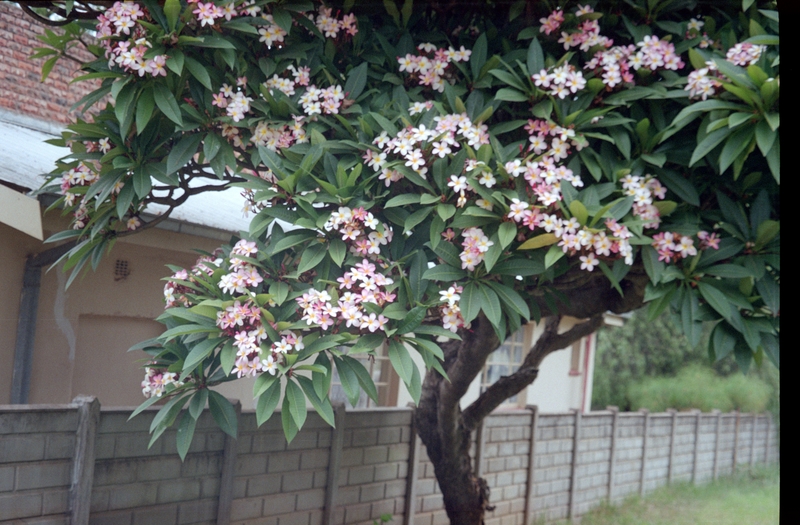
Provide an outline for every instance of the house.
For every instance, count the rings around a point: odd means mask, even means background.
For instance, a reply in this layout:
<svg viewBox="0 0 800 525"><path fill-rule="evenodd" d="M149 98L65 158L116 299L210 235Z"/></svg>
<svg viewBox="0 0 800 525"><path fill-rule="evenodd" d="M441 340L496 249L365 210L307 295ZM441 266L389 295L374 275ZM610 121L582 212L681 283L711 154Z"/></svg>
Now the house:
<svg viewBox="0 0 800 525"><path fill-rule="evenodd" d="M47 197L33 198L27 194L41 186L45 175L66 151L43 142L55 136L70 119L66 109L83 95L82 87L68 84L73 74L67 63L58 63L45 83L39 83L39 63L26 59L44 30L10 3L0 5L0 39L9 44L0 48L0 298L0 361L0 403L66 403L79 394L96 395L104 406L134 406L143 400L140 390L144 352L126 352L132 344L161 334L164 326L152 320L163 311L162 277L168 274L166 263L188 267L196 260L195 248L210 251L230 239L231 234L247 228L248 221L241 215L241 200L235 190L193 197L157 228L120 239L99 267L65 289L66 274L58 269L47 270L63 251L42 241L68 224L55 210L43 215ZM537 404L543 411L589 410L596 338L592 334L569 349L546 357L538 381L507 403L510 407ZM463 402L474 400L487 385L514 371L537 335L537 327L531 323L509 339L492 357L480 377L476 379ZM382 406L404 406L412 399L392 369L387 357L379 351L375 359L365 361L378 387ZM242 380L219 388L227 396L241 399L244 409L253 408L250 383ZM342 395L334 380L333 397ZM374 403L364 397L360 405L368 407Z"/></svg>

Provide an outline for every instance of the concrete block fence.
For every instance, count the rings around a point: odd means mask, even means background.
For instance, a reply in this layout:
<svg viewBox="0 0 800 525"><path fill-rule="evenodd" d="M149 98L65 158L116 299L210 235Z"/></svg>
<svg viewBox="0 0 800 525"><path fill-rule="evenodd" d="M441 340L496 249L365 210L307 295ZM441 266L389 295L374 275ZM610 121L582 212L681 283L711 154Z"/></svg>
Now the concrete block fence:
<svg viewBox="0 0 800 525"><path fill-rule="evenodd" d="M191 449L182 463L177 454L173 430L149 447L149 427L156 410L148 411L127 422L130 410L102 409L95 398L78 398L70 405L0 406L0 523L48 525L218 524L223 525L371 525L384 514L393 515L393 524L435 525L448 523L433 469L413 428L413 409L395 408L345 411L343 406L335 408L336 428L332 428L311 412L305 426L290 445L286 444L277 416L259 429L253 413L239 412L239 439L233 439L218 430L208 412L200 417ZM756 464L774 463L778 460L777 429L769 415L712 412L622 413L612 410L584 413L539 414L536 407L495 412L473 435L472 455L477 472L488 481L495 510L487 515L487 525L528 525L536 519L550 520L577 517L605 501L615 503L632 494L644 494L670 482L703 483Z"/></svg>

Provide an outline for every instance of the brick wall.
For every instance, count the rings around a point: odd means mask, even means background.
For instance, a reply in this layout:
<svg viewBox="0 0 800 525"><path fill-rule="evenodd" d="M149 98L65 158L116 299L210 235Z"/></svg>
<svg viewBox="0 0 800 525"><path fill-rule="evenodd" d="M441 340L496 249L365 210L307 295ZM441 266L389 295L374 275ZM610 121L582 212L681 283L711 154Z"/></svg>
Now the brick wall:
<svg viewBox="0 0 800 525"><path fill-rule="evenodd" d="M97 85L91 82L70 83L77 71L77 62L65 59L59 60L44 83L41 82L41 67L46 59L28 59L34 48L44 46L36 37L45 33L46 28L59 33L59 28L48 28L24 14L20 8L9 2L0 2L0 40L3 44L0 48L0 109L52 123L66 124L74 119L67 110ZM84 60L89 60L93 57L82 48L76 48L74 52Z"/></svg>
<svg viewBox="0 0 800 525"><path fill-rule="evenodd" d="M91 524L136 525L140 524L331 525L371 525L384 514L393 515L394 524L436 525L448 523L431 464L412 429L411 409L337 410L337 427L331 428L313 412L293 442L287 446L277 416L258 429L253 412L240 414L238 440L221 433L207 412L198 421L195 438L185 461L179 461L173 430L149 447L149 428L156 410L148 411L127 422L129 411L102 410L96 426L86 426L83 405L0 407L0 523L48 525L70 523L73 499L81 494L70 489L87 475L91 478L91 494L83 494L89 504ZM644 494L672 481L706 482L744 467L778 461L777 430L768 415L687 412L659 414L611 412L539 414L534 410L494 412L474 434L471 453L478 473L488 481L495 510L487 514L487 525L525 525L536 519L550 520L577 517L605 501L616 502L631 494ZM75 450L88 433L95 437L88 469L78 469Z"/></svg>

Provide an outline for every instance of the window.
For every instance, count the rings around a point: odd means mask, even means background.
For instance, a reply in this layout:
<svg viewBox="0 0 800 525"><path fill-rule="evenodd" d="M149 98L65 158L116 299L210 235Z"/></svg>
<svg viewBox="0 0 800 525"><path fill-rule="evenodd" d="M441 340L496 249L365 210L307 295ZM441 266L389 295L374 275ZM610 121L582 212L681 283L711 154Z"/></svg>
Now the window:
<svg viewBox="0 0 800 525"><path fill-rule="evenodd" d="M375 355L363 354L357 359L363 364L374 381L378 395L378 405L362 391L355 408L369 408L379 406L395 406L397 402L397 393L399 385L399 379L388 358L386 346L382 345L375 350ZM329 397L331 401L339 401L349 403L340 382L338 371L334 368L331 383L331 389Z"/></svg>
<svg viewBox="0 0 800 525"><path fill-rule="evenodd" d="M518 370L531 345L533 323L523 327L507 339L496 351L489 355L481 377L481 393L502 377L511 375ZM504 405L517 405L525 398L523 391L505 401Z"/></svg>

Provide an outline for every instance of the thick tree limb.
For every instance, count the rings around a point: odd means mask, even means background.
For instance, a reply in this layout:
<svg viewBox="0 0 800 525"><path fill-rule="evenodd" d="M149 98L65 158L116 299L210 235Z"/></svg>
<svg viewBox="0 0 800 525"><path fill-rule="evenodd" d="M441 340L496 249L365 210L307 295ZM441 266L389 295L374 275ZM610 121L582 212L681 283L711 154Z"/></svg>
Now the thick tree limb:
<svg viewBox="0 0 800 525"><path fill-rule="evenodd" d="M544 358L551 353L567 347L575 341L596 331L602 324L603 314L597 314L588 320L574 326L566 332L559 334L558 329L562 316L551 316L546 318L544 331L530 350L526 356L517 372L501 378L485 390L479 397L462 412L462 423L466 430L471 430L477 427L483 419L510 397L518 393L536 379L539 367Z"/></svg>

